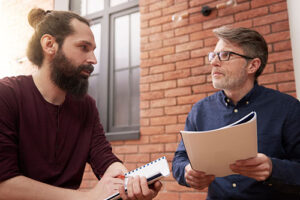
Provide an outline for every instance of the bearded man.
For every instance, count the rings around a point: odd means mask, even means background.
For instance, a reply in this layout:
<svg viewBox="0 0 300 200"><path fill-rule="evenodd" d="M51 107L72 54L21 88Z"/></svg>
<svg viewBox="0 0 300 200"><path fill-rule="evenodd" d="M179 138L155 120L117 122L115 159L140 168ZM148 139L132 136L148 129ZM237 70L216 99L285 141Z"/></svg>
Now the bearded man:
<svg viewBox="0 0 300 200"><path fill-rule="evenodd" d="M127 170L120 160L113 154L111 146L105 137L94 100L87 94L88 84L88 78L93 71L93 65L97 62L94 54L95 44L94 37L87 20L72 12L60 11L46 11L37 8L31 10L28 16L28 21L35 31L28 45L27 56L32 63L38 66L38 71L31 76L23 76L4 78L0 82L0 199L45 200L70 199L91 200L102 199L118 191L123 199L152 199L161 188L161 184L158 180L151 189L148 187L146 179L137 177L129 179L126 194L123 186L124 182L117 176L124 174ZM97 177L101 179L93 189L87 192L76 190L80 185L84 171L87 162L91 164L93 171Z"/></svg>

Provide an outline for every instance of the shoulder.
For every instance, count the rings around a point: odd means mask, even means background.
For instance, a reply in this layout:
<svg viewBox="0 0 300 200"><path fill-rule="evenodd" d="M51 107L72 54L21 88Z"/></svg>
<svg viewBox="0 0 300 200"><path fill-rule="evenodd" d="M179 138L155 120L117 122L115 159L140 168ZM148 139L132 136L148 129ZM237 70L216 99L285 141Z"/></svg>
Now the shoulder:
<svg viewBox="0 0 300 200"><path fill-rule="evenodd" d="M222 97L221 91L219 91L211 95L200 100L194 104L192 109L198 109L202 107L205 107L213 105L222 98L221 95Z"/></svg>
<svg viewBox="0 0 300 200"><path fill-rule="evenodd" d="M269 88L267 88L263 86L259 86L262 93L264 97L270 97L271 100L277 102L286 104L289 103L294 103L298 104L299 102L299 100L290 95L280 92L280 91Z"/></svg>

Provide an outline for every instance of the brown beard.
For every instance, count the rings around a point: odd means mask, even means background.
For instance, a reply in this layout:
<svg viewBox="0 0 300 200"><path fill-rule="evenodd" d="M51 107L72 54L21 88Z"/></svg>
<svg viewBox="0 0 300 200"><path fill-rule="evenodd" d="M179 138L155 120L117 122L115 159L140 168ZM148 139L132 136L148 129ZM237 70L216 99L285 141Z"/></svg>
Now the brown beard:
<svg viewBox="0 0 300 200"><path fill-rule="evenodd" d="M75 97L80 98L84 96L87 92L88 88L88 77L81 75L81 72L84 70L89 71L91 74L95 68L91 65L83 65L77 66L73 65L71 61L66 57L62 51L63 50L59 50L52 61L51 60L50 66L52 70L51 73L51 80L60 88Z"/></svg>

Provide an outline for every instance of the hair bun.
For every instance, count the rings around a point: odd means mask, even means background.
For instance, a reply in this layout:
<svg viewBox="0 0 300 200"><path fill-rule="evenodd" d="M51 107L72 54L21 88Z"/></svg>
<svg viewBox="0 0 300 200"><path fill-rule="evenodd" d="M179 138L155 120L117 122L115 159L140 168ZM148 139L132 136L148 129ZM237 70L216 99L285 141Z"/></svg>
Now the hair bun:
<svg viewBox="0 0 300 200"><path fill-rule="evenodd" d="M29 12L28 17L28 21L31 26L35 29L37 25L38 24L40 23L46 14L46 11L40 8L34 8Z"/></svg>

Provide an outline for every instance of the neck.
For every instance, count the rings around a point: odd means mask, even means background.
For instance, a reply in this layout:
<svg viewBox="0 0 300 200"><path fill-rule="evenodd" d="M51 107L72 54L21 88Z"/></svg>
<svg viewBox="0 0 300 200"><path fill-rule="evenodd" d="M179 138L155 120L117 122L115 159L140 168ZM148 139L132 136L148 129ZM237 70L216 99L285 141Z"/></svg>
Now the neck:
<svg viewBox="0 0 300 200"><path fill-rule="evenodd" d="M248 80L243 86L239 86L239 87L227 90L228 89L224 89L224 91L227 97L230 98L232 102L236 105L254 86L254 81L248 79Z"/></svg>
<svg viewBox="0 0 300 200"><path fill-rule="evenodd" d="M64 102L66 94L66 92L62 90L55 84L53 82L50 77L51 72L50 70L50 66L45 64L46 65L43 64L33 75L33 80L36 86L43 97L46 101L52 104L56 105L60 105Z"/></svg>

